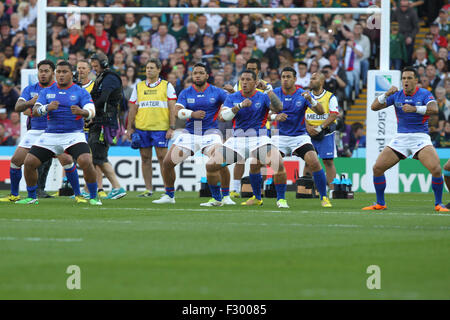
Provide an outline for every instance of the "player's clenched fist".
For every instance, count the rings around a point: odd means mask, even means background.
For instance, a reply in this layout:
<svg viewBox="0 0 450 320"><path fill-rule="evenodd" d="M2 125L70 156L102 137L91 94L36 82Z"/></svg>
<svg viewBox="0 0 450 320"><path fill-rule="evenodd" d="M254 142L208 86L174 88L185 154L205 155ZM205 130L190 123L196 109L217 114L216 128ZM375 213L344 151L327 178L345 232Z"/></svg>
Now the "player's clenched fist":
<svg viewBox="0 0 450 320"><path fill-rule="evenodd" d="M51 102L47 105L47 110L49 111L56 110L58 109L59 103L59 102L55 100Z"/></svg>
<svg viewBox="0 0 450 320"><path fill-rule="evenodd" d="M242 103L242 107L244 108L249 107L252 105L252 101L250 99L246 98Z"/></svg>
<svg viewBox="0 0 450 320"><path fill-rule="evenodd" d="M408 113L413 113L417 111L416 107L409 104L404 104L402 107L403 112Z"/></svg>
<svg viewBox="0 0 450 320"><path fill-rule="evenodd" d="M72 114L77 115L83 115L83 111L80 107L76 105L72 105L71 108L70 106Z"/></svg>
<svg viewBox="0 0 450 320"><path fill-rule="evenodd" d="M191 115L192 118L195 119L204 119L205 115L206 115L205 111L201 110L200 110L193 112Z"/></svg>
<svg viewBox="0 0 450 320"><path fill-rule="evenodd" d="M312 102L312 97L309 91L306 91L302 93L302 96L307 100L310 102Z"/></svg>
<svg viewBox="0 0 450 320"><path fill-rule="evenodd" d="M277 114L275 118L275 121L282 122L284 122L287 118L288 117L287 114L283 113L279 113L281 114Z"/></svg>
<svg viewBox="0 0 450 320"><path fill-rule="evenodd" d="M399 89L395 86L392 86L385 94L386 98L387 97L397 92L398 90Z"/></svg>

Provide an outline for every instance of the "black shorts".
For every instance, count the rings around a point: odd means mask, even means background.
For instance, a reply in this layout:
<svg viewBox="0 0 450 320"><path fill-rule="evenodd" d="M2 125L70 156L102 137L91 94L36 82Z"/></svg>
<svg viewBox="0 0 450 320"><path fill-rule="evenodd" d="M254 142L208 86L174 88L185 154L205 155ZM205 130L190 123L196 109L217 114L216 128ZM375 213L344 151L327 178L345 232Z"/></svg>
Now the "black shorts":
<svg viewBox="0 0 450 320"><path fill-rule="evenodd" d="M108 157L107 159L108 154L109 146L105 140L101 141L100 140L101 131L99 130L90 130L89 133L88 139L88 143L92 153L93 163L95 165L101 165L104 163L108 162Z"/></svg>

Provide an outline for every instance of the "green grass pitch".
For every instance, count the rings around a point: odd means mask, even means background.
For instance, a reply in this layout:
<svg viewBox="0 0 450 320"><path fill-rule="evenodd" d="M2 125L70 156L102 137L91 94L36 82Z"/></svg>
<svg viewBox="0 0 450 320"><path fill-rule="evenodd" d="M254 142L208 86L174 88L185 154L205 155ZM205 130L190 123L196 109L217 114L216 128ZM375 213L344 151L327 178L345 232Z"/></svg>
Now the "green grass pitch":
<svg viewBox="0 0 450 320"><path fill-rule="evenodd" d="M177 192L176 205L153 205L150 200L159 198L159 193L150 198L138 198L134 192L119 200L103 200L103 207L92 207L87 204L76 204L68 197L41 200L39 205L21 206L10 203L0 203L0 299L450 299L450 214L437 214L434 210L433 194L412 194L386 195L388 210L381 212L364 212L359 209L372 203L376 196L372 194L355 194L355 200L332 200L333 208L322 208L318 199L295 199L295 193L288 193L289 210L281 210L276 207L275 199L264 199L263 207L243 207L239 205L216 208L199 207L199 203L207 200L194 193ZM68 290L66 269L69 265L78 265L81 271L81 290ZM372 265L379 265L381 289L369 290L366 285L368 277L367 268Z"/></svg>

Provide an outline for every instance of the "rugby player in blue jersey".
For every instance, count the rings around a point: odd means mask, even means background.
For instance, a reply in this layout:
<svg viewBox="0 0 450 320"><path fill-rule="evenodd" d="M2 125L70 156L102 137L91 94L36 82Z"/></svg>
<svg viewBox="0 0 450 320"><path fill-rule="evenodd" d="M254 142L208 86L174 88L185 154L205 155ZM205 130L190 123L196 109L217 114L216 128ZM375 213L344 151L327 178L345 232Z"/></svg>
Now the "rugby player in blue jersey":
<svg viewBox="0 0 450 320"><path fill-rule="evenodd" d="M401 160L412 155L414 159L418 160L428 169L432 176L432 188L435 198L435 210L439 212L448 212L449 210L442 204L443 180L439 158L429 136L428 121L429 116L438 113L438 106L431 92L423 88L418 88L418 73L413 67L405 67L402 72L402 82L403 90L399 90L394 85L385 93L375 99L371 106L372 111L378 111L391 106L394 106L398 122L397 133L388 145L379 155L373 168L373 180L376 192L377 201L374 205L362 208L365 210L385 210L387 207L385 202L384 193L386 186L386 179L383 173Z"/></svg>
<svg viewBox="0 0 450 320"><path fill-rule="evenodd" d="M102 205L97 196L96 172L93 164L91 154L83 132L84 118L89 119L95 117L95 108L90 95L86 90L73 83L72 68L69 62L61 61L56 65L56 84L41 91L33 109L33 116L47 116L47 127L45 131L33 145L25 159L25 168L24 173L27 185L28 198L17 201L18 204L38 204L36 197L37 168L44 162L54 156L65 152L71 155L76 161L84 173L84 177L90 192L90 205Z"/></svg>
<svg viewBox="0 0 450 320"><path fill-rule="evenodd" d="M256 90L257 76L252 70L244 70L240 76L241 90L228 96L220 112L221 118L225 121L233 121L233 136L228 139L223 146L216 146L213 157L208 162L206 167L208 183L213 197L216 201L212 204L219 207L222 202L219 185L221 168L244 159L251 158L250 171L249 177L254 196L241 204L244 205L262 205L261 192L262 179L261 168L268 165L274 170L274 181L277 194L277 207L282 208L289 208L285 198L286 184L286 174L284 163L278 150L273 144L267 133L265 126L269 110L277 113L282 110L282 104L276 95L269 89L266 94Z"/></svg>
<svg viewBox="0 0 450 320"><path fill-rule="evenodd" d="M15 111L22 112L29 117L29 130L23 136L11 159L10 171L11 191L10 195L0 199L0 202L15 202L20 200L19 190L19 186L22 175L22 171L21 167L29 151L32 146L44 132L47 126L47 117L36 117L32 116L32 109L39 95L42 90L55 84L54 77L55 66L53 62L49 60L42 60L38 65L38 82L34 84L29 85L23 89L22 93L15 105ZM61 164L69 173L70 181L77 181L73 188L76 193L80 194L78 180L78 175L77 171L70 155L66 154L61 154L58 158ZM87 202L81 198L76 198L76 202Z"/></svg>
<svg viewBox="0 0 450 320"><path fill-rule="evenodd" d="M224 90L211 85L207 83L208 75L205 64L199 63L193 67L192 75L193 85L180 93L176 105L176 112L178 119L187 120L185 130L177 136L169 151L166 155L163 162L163 170L162 174L166 191L160 199L152 201L155 203L175 203L174 191L175 193L174 185L176 177L174 167L199 150L204 154L210 157L215 145L222 145L222 137L218 129L217 118L222 105L228 95ZM229 192L230 174L227 167L221 169L221 190L223 198L223 204L236 204L230 199ZM203 206L210 206L216 200L212 199L208 202L201 204Z"/></svg>
<svg viewBox="0 0 450 320"><path fill-rule="evenodd" d="M296 87L296 71L290 67L285 67L281 73L281 87L274 89L274 92L283 104L283 110L281 114L271 116L273 120L278 121L278 135L272 135L272 140L279 149L283 156L289 156L294 155L303 159L308 167L312 172L314 181L320 195L321 204L324 208L332 206L326 195L327 180L324 171L321 166L315 149L307 132L305 122L305 113L308 107L317 114L324 114L323 106L314 99L308 91ZM313 74L319 76L318 74Z"/></svg>

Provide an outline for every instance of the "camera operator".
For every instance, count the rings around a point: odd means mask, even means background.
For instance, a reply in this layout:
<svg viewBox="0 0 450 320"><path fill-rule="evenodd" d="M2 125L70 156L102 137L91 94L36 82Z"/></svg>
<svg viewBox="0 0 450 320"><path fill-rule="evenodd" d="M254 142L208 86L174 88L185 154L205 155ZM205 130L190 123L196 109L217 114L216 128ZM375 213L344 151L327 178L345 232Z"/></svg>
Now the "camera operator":
<svg viewBox="0 0 450 320"><path fill-rule="evenodd" d="M110 145L115 143L116 135L119 129L118 118L120 109L123 99L123 92L122 83L120 77L109 69L108 59L102 52L91 57L91 65L96 74L96 79L91 94L96 110L96 114L89 127L89 137L88 142L92 152L94 165L99 166L103 173L111 183L112 187L111 192L107 195L106 199L118 199L125 196L126 192L120 185L112 167L107 158L108 150Z"/></svg>

